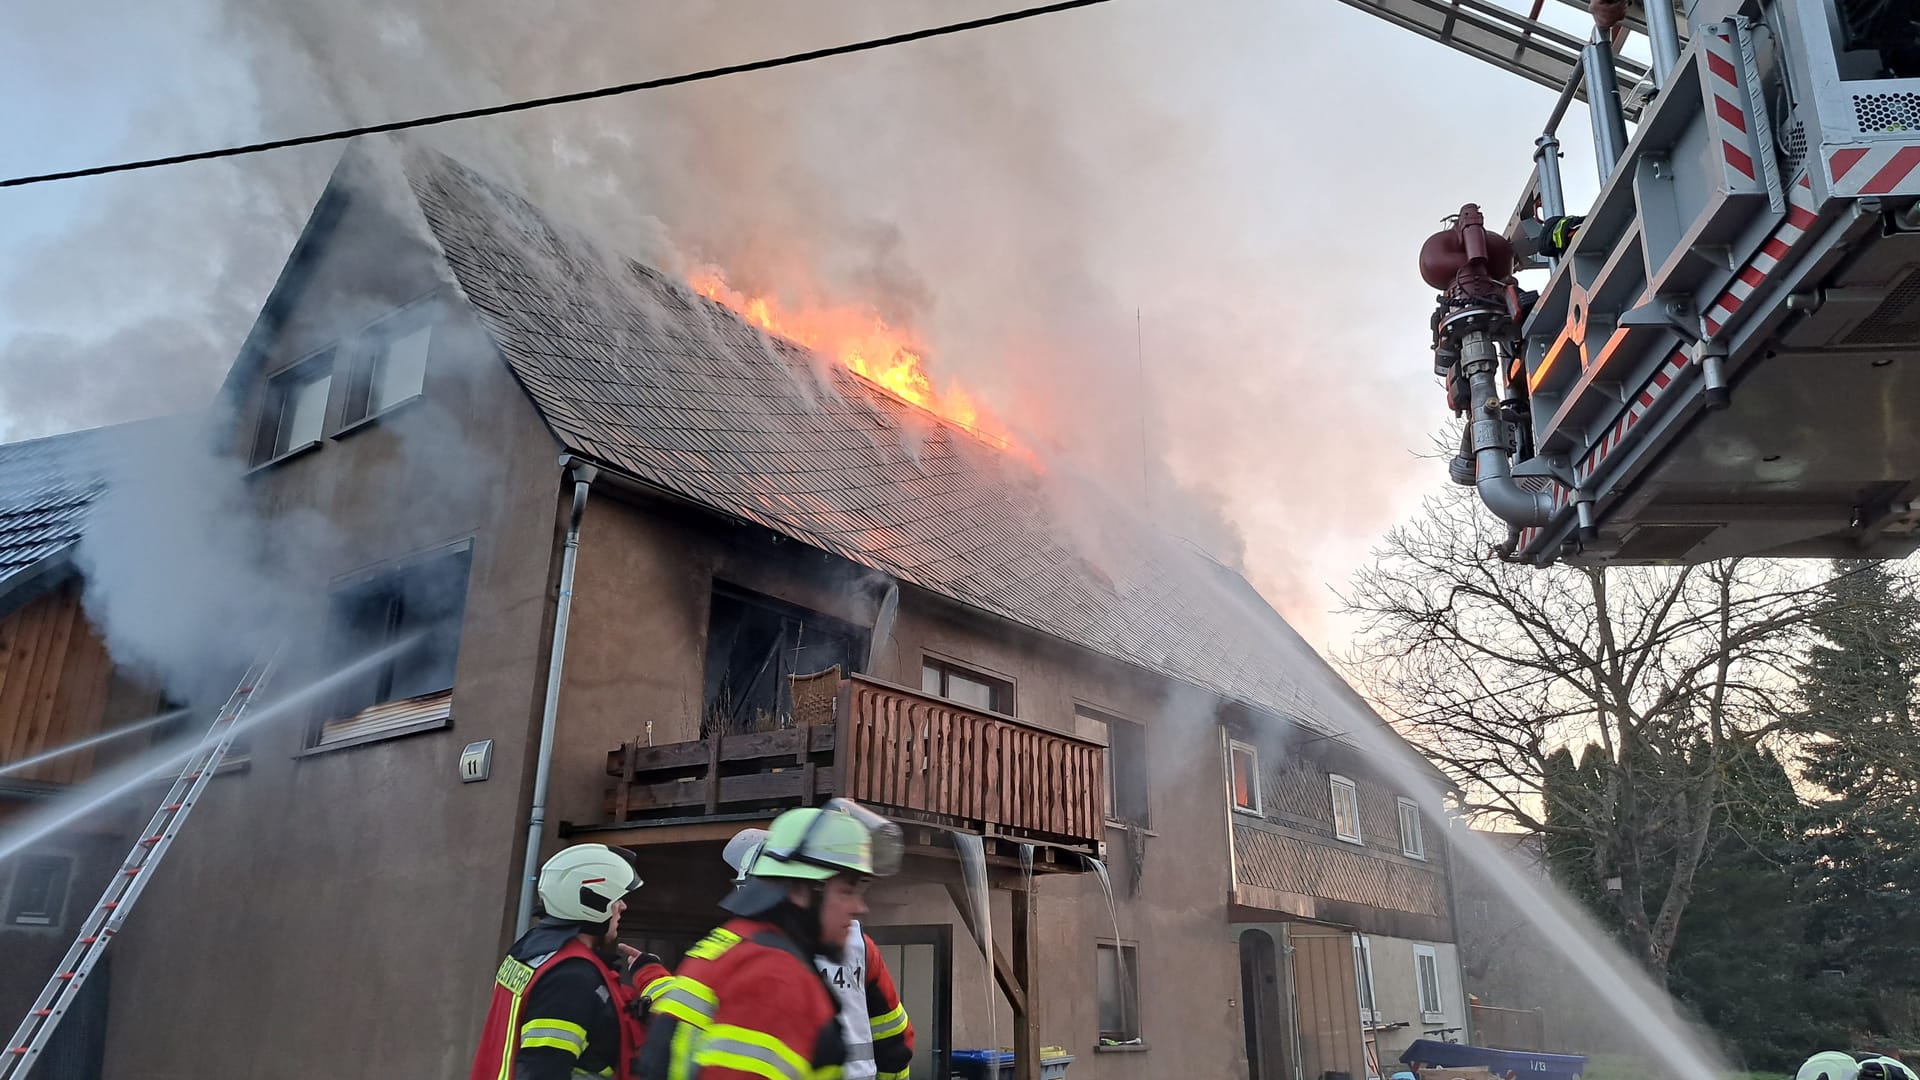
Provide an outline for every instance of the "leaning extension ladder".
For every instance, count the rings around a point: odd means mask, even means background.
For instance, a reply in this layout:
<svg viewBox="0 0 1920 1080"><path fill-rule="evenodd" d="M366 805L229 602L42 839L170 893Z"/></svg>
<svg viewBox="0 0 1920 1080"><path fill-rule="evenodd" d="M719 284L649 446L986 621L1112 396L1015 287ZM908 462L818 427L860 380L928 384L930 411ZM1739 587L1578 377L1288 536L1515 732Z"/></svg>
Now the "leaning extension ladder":
<svg viewBox="0 0 1920 1080"><path fill-rule="evenodd" d="M149 824L107 886L99 903L88 914L77 937L0 1057L0 1080L25 1080L62 1018L75 1001L84 983L118 931L230 747L238 720L267 681L275 662L271 654L249 668L190 757Z"/></svg>

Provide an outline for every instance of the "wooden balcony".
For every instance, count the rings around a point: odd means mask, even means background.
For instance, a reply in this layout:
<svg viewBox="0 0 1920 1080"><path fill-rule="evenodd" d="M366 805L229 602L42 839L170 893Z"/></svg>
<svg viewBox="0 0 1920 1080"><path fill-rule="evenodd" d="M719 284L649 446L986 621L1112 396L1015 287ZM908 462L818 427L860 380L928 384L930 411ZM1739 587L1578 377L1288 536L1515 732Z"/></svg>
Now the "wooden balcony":
<svg viewBox="0 0 1920 1080"><path fill-rule="evenodd" d="M605 824L592 831L696 824L702 819L738 820L768 816L791 806L818 804L835 795L847 796L903 822L978 834L1003 847L1023 843L1035 846L1034 869L1081 870L1075 853L1098 854L1103 830L1104 748L1089 740L979 711L861 675L843 677L837 668L792 680L792 727L661 746L628 743L609 753Z"/></svg>

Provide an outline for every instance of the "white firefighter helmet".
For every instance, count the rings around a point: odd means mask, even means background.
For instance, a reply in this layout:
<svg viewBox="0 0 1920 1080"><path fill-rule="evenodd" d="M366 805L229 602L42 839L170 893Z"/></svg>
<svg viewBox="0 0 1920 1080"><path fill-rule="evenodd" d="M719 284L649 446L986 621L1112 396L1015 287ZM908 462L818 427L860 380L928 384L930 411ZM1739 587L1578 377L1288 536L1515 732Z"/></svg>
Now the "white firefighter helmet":
<svg viewBox="0 0 1920 1080"><path fill-rule="evenodd" d="M565 848L543 864L538 881L538 893L547 916L554 919L593 924L609 920L613 903L624 898L643 884L628 855L624 852L599 843L584 843Z"/></svg>
<svg viewBox="0 0 1920 1080"><path fill-rule="evenodd" d="M738 874L744 878L744 868L749 864L759 848L765 843L769 835L767 830L758 828L748 828L740 831L727 844L723 852L723 860Z"/></svg>
<svg viewBox="0 0 1920 1080"><path fill-rule="evenodd" d="M1855 1080L1859 1072L1859 1065L1851 1055L1840 1051L1828 1051L1814 1054L1801 1065L1794 1080Z"/></svg>
<svg viewBox="0 0 1920 1080"><path fill-rule="evenodd" d="M1916 1075L1913 1069L1899 1060L1884 1056L1874 1056L1861 1059L1859 1063L1859 1080L1915 1080Z"/></svg>

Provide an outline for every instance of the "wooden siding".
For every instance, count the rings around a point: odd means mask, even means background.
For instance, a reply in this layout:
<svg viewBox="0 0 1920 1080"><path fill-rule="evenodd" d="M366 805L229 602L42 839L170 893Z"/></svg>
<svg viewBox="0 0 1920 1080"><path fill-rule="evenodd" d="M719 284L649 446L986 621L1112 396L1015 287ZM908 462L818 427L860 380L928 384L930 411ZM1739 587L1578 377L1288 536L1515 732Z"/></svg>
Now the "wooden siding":
<svg viewBox="0 0 1920 1080"><path fill-rule="evenodd" d="M1329 1073L1344 1073L1352 1080L1363 1080L1367 1077L1353 961L1352 935L1327 928L1297 927L1289 929L1288 939L1292 949L1292 972L1300 1047L1302 1080L1321 1080Z"/></svg>
<svg viewBox="0 0 1920 1080"><path fill-rule="evenodd" d="M17 761L101 731L114 670L105 646L86 618L77 582L40 596L0 621L0 763ZM64 784L76 782L91 775L96 751L89 749L67 755L17 775L15 779Z"/></svg>
<svg viewBox="0 0 1920 1080"><path fill-rule="evenodd" d="M1314 841L1250 823L1236 822L1233 829L1239 883L1265 889L1434 917L1446 915L1445 885L1439 872L1403 861L1388 859L1336 841Z"/></svg>

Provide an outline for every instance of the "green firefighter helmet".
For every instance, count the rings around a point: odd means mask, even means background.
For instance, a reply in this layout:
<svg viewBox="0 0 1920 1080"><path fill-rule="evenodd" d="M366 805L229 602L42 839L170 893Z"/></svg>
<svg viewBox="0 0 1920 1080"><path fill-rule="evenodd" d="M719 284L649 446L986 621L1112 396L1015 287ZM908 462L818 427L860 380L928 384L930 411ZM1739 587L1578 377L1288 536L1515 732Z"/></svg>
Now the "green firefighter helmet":
<svg viewBox="0 0 1920 1080"><path fill-rule="evenodd" d="M737 843L728 854L741 858L740 885L722 906L738 915L757 915L774 906L785 894L783 886L797 882L824 882L846 874L862 878L888 876L898 872L902 855L902 838L898 825L848 799L835 798L824 807L791 809L777 817L755 847Z"/></svg>

